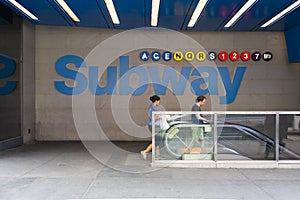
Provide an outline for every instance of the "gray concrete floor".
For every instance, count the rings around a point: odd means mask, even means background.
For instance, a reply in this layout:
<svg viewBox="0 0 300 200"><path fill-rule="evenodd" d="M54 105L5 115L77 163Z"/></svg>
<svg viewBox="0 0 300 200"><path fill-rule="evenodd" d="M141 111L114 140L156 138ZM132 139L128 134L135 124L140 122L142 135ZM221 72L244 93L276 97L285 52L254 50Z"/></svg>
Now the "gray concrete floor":
<svg viewBox="0 0 300 200"><path fill-rule="evenodd" d="M106 159L100 160L95 158L96 156L87 151L84 145L78 142L48 142L24 146L0 152L0 199L44 199L89 199L112 198L187 198L210 199L291 199L300 199L300 169L212 169L168 168L153 168L149 167L150 162L142 159L139 153L148 143L136 142L115 143L124 152L116 151L103 143L97 145L104 147L100 150Z"/></svg>

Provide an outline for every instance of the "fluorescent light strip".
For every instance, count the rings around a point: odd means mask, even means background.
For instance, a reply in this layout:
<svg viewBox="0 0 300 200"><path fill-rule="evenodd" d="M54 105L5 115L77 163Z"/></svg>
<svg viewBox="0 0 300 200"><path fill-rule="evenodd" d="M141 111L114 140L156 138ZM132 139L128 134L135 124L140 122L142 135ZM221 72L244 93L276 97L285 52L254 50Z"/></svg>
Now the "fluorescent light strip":
<svg viewBox="0 0 300 200"><path fill-rule="evenodd" d="M111 18L114 24L120 24L120 22L115 8L114 4L112 0L105 0L105 3L108 10Z"/></svg>
<svg viewBox="0 0 300 200"><path fill-rule="evenodd" d="M242 14L248 10L257 0L248 0L248 1L231 19L224 27L228 28L232 26L234 25L232 24L235 24Z"/></svg>
<svg viewBox="0 0 300 200"><path fill-rule="evenodd" d="M39 19L24 7L16 1L14 0L8 0L8 2L10 2L12 4L26 15L32 19L34 20L38 20Z"/></svg>
<svg viewBox="0 0 300 200"><path fill-rule="evenodd" d="M66 3L64 0L56 0L58 3L64 10L72 19L72 20L76 22L80 22L79 18L78 18L68 5Z"/></svg>
<svg viewBox="0 0 300 200"><path fill-rule="evenodd" d="M193 13L191 18L188 24L188 27L194 27L195 24L202 12L208 1L209 0L199 0L199 1L196 8Z"/></svg>
<svg viewBox="0 0 300 200"><path fill-rule="evenodd" d="M160 0L152 0L151 16L151 26L157 26L158 24L158 14L159 12Z"/></svg>
<svg viewBox="0 0 300 200"><path fill-rule="evenodd" d="M290 12L291 12L297 8L300 4L300 0L299 0L295 2L291 5L282 11L274 17L260 27L264 28L266 27L269 26L277 21L286 15Z"/></svg>

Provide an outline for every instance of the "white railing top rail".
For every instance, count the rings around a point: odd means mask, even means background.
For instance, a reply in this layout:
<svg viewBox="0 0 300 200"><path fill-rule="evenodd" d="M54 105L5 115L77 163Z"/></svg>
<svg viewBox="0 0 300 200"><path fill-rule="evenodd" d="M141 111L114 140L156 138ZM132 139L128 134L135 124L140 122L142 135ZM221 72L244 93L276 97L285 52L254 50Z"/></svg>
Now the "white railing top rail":
<svg viewBox="0 0 300 200"><path fill-rule="evenodd" d="M201 111L202 114L295 114L300 115L300 111ZM194 114L198 112L199 111L153 111L154 114Z"/></svg>

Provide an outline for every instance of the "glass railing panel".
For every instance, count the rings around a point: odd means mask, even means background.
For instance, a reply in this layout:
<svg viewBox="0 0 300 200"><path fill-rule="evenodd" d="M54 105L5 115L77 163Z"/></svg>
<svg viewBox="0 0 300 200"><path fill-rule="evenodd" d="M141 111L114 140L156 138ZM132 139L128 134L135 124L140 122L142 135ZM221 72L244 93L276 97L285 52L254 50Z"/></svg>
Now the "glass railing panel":
<svg viewBox="0 0 300 200"><path fill-rule="evenodd" d="M220 160L275 160L275 144L274 140L275 136L275 115L267 114L219 114L217 119L218 123L217 134L218 138L217 139L217 159ZM274 127L273 129L269 127Z"/></svg>
<svg viewBox="0 0 300 200"><path fill-rule="evenodd" d="M221 160L267 160L271 161L284 160L299 160L300 156L300 133L299 124L300 119L299 112L291 114L287 114L279 112L219 112L207 112L207 114L201 113L204 117L210 120L210 123L197 124L193 123L192 118L195 112L156 112L155 119L153 143L155 143L155 147L152 158L155 160L212 160L216 161ZM213 117L216 116L215 125ZM277 119L279 123L276 125ZM214 139L216 142L214 147Z"/></svg>
<svg viewBox="0 0 300 200"><path fill-rule="evenodd" d="M300 123L300 115L294 114L280 114L279 117L279 160L300 160L300 131L299 127Z"/></svg>
<svg viewBox="0 0 300 200"><path fill-rule="evenodd" d="M154 158L156 160L213 160L213 126L207 123L203 124L194 124L191 119L193 114L189 113L190 114L173 114L163 113L155 114L154 117L156 119L154 135L153 139L155 143L155 150L153 150ZM212 115L208 115L204 117L212 121Z"/></svg>

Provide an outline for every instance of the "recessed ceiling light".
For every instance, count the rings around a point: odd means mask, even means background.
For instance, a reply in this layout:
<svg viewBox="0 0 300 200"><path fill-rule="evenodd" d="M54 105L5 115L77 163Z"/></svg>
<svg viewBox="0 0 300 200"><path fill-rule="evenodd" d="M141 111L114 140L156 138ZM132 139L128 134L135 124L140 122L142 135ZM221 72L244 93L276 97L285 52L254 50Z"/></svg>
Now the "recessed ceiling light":
<svg viewBox="0 0 300 200"><path fill-rule="evenodd" d="M105 3L108 10L111 18L114 24L120 24L120 22L115 8L114 4L112 0L105 0Z"/></svg>
<svg viewBox="0 0 300 200"><path fill-rule="evenodd" d="M26 15L32 19L34 20L38 20L39 19L24 7L16 1L14 0L8 0L8 2L9 2L21 11Z"/></svg>
<svg viewBox="0 0 300 200"><path fill-rule="evenodd" d="M78 18L68 5L66 3L64 0L56 0L58 3L64 10L72 19L72 20L76 22L80 22L79 18Z"/></svg>
<svg viewBox="0 0 300 200"><path fill-rule="evenodd" d="M300 3L300 0L299 0L295 2L291 5L282 11L271 19L261 26L263 28L267 27L268 26L269 26L285 16L286 15L288 14L299 7Z"/></svg>
<svg viewBox="0 0 300 200"><path fill-rule="evenodd" d="M151 16L151 26L157 26L158 24L158 14L159 12L160 0L152 0Z"/></svg>
<svg viewBox="0 0 300 200"><path fill-rule="evenodd" d="M193 13L191 18L188 24L188 27L194 27L195 24L202 12L204 8L207 3L208 0L199 0L199 1L196 8Z"/></svg>
<svg viewBox="0 0 300 200"><path fill-rule="evenodd" d="M232 26L236 23L243 13L247 11L250 7L254 5L254 2L255 4L257 0L248 0L246 4L244 4L244 5L231 19L224 27L228 28Z"/></svg>

